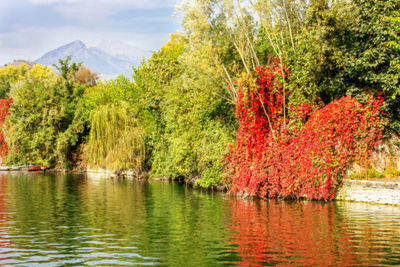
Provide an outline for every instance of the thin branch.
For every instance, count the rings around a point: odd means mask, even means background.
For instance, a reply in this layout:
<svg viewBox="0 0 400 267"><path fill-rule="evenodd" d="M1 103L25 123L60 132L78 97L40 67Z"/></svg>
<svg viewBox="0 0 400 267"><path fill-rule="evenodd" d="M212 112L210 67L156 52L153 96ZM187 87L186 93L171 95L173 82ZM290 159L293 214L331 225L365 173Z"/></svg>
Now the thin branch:
<svg viewBox="0 0 400 267"><path fill-rule="evenodd" d="M283 102L283 106L284 120L284 130L286 127L286 101L285 84L285 77L284 70L282 64L283 64L281 60L280 65L283 81L282 82Z"/></svg>
<svg viewBox="0 0 400 267"><path fill-rule="evenodd" d="M239 0L237 0L238 7L240 12L240 18L242 22L244 27L245 27L244 32L253 55L255 62L256 60L257 65L260 65L260 63L256 53L255 52L252 42L250 40L248 33L248 28L246 22L245 22L243 13ZM251 1L250 3L253 5L253 4Z"/></svg>
<svg viewBox="0 0 400 267"><path fill-rule="evenodd" d="M248 74L250 73L249 69L248 68L242 53L235 41L233 39L233 43L237 50L241 58L245 68Z"/></svg>
<svg viewBox="0 0 400 267"><path fill-rule="evenodd" d="M266 28L268 27L265 27L266 33L267 31L267 36L273 49L275 53L275 54L279 56L279 53L277 48L274 43L271 35L268 29Z"/></svg>
<svg viewBox="0 0 400 267"><path fill-rule="evenodd" d="M275 33L273 39L272 34L272 33L269 32L268 27L265 27L266 33L267 31L267 36L273 49L275 53L278 57L280 61L280 65L281 73L283 80L282 84L283 98L284 128L285 130L286 126L286 99L285 86L284 84L285 80L285 76L283 66L283 61L282 52L279 46L279 42L277 37ZM281 42L283 45L283 40L282 31L281 32ZM261 14L258 14L260 21L262 21L261 18ZM254 9L254 5L251 0L250 2ZM274 44L274 39L276 40L276 44ZM264 111L265 109L263 105ZM269 116L268 119L269 121Z"/></svg>
<svg viewBox="0 0 400 267"><path fill-rule="evenodd" d="M236 91L237 92L233 82L232 81L232 80L224 64L222 62L222 66L228 78L230 84L230 88L233 87L234 89L235 90L230 90L232 93L234 97L235 100L237 97Z"/></svg>
<svg viewBox="0 0 400 267"><path fill-rule="evenodd" d="M266 110L260 94L259 94L257 90L257 93L258 95L263 108L263 110L265 114L267 117L268 123L272 134L275 141L276 141L276 137L273 130L270 118Z"/></svg>
<svg viewBox="0 0 400 267"><path fill-rule="evenodd" d="M224 99L234 105L237 103L232 99L230 99L216 92L212 92L213 94L218 96Z"/></svg>
<svg viewBox="0 0 400 267"><path fill-rule="evenodd" d="M295 53L295 47L293 38L291 24L287 13L286 4L285 6L286 1L284 1L284 10L286 19L288 24L290 37L292 45L293 52Z"/></svg>
<svg viewBox="0 0 400 267"><path fill-rule="evenodd" d="M253 54L254 59L256 60L257 66L261 64L260 63L257 55L249 38L247 35L246 33L246 36L248 41Z"/></svg>

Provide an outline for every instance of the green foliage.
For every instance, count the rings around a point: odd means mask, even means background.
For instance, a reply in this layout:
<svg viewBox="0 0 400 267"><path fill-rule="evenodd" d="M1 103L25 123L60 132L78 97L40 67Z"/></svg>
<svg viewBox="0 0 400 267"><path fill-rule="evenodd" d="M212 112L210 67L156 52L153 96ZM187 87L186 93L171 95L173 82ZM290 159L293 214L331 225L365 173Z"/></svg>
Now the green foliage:
<svg viewBox="0 0 400 267"><path fill-rule="evenodd" d="M357 172L350 174L350 178L353 179L380 179L387 178L392 177L390 178L396 177L400 177L400 170L396 168L392 168L386 169L383 172L378 170L372 166L369 166L366 171L365 169L359 172Z"/></svg>
<svg viewBox="0 0 400 267"><path fill-rule="evenodd" d="M355 8L350 2L344 1L333 3L331 7L328 7L327 1L314 1L307 10L307 19L301 33L296 38L297 45L296 49L296 53L289 58L289 68L291 72L289 86L292 93L290 102L296 106L302 102L318 103L322 101L326 104L336 99L345 94L346 86L343 80L343 74L337 73L343 70L343 59L346 52L343 47L347 43L341 41L349 35L348 31L351 23L356 17Z"/></svg>
<svg viewBox="0 0 400 267"><path fill-rule="evenodd" d="M184 75L176 78L171 84L162 105L164 111L165 129L164 137L167 144L155 155L155 159L152 170L152 174L157 176L160 175L174 178L180 175L187 176L203 176L206 171L210 174L209 170L221 169L220 162L228 144L232 142L234 133L233 107L226 100L227 94L226 89L219 85L224 84L212 73L212 69L203 69L199 71L187 62ZM219 175L215 177L208 176L207 180L210 181L220 182L222 172L213 172Z"/></svg>
<svg viewBox="0 0 400 267"><path fill-rule="evenodd" d="M140 66L133 69L134 87L133 93L134 97L133 102L138 109L138 118L145 132L146 154L146 160L145 165L148 170L154 165L154 157L160 157L166 145L164 136L165 130L165 120L161 106L170 83L173 78L179 76L182 71L182 67L178 60L184 51L184 41L182 36L178 35L171 35L170 41L165 45L161 47L160 51L154 53L149 60L143 60Z"/></svg>
<svg viewBox="0 0 400 267"><path fill-rule="evenodd" d="M116 106L113 104L99 106L93 113L91 123L91 128L88 145L88 158L90 166L95 167L99 167L110 170L132 170L141 171L144 159L145 151L142 131L137 125L136 119L131 116L129 109L125 106Z"/></svg>
<svg viewBox="0 0 400 267"><path fill-rule="evenodd" d="M117 104L121 102L126 102L133 106L133 104L137 102L137 98L134 94L134 84L125 77L121 75L115 79L98 83L97 86L87 88L84 95L84 106L85 110L89 113L100 106L112 103Z"/></svg>
<svg viewBox="0 0 400 267"><path fill-rule="evenodd" d="M385 176L387 177L391 176L389 177L400 177L400 170L396 168L390 168L386 170L385 171Z"/></svg>
<svg viewBox="0 0 400 267"><path fill-rule="evenodd" d="M393 144L399 148L400 148L400 141L394 141Z"/></svg>
<svg viewBox="0 0 400 267"><path fill-rule="evenodd" d="M193 98L192 95L200 89L199 87L194 87L191 92L186 93L177 91L171 91L169 96L165 105L166 114L165 115L166 127L164 136L167 146L163 147L155 156L155 164L153 164L152 173L155 175L165 176L174 178L180 175L189 176L193 176L202 175L203 171L220 166L220 160L224 153L227 145L233 141L233 129L224 120L227 114L223 114L224 110L223 103L218 103L220 99L210 94L200 93ZM214 177L216 181L222 177Z"/></svg>
<svg viewBox="0 0 400 267"><path fill-rule="evenodd" d="M387 29L388 23L385 16L400 8L400 2L396 0L356 0L352 1L334 1L328 5L328 1L314 1L307 10L307 18L302 32L296 37L297 45L296 53L289 60L289 68L291 72L290 88L293 94L292 104L296 105L303 101L318 104L322 102L326 104L345 95L360 96L363 90L376 94L381 94L385 97L384 110L392 117L392 121L398 120L400 111L398 100L393 99L392 95L398 90L399 82L392 79L395 69L391 64L391 60L400 56L399 52L389 48L387 44L391 37Z"/></svg>
<svg viewBox="0 0 400 267"><path fill-rule="evenodd" d="M353 179L380 179L385 178L385 173L379 171L373 167L371 166L370 166L366 169L368 170L363 170L359 172L357 172L350 174L350 178Z"/></svg>
<svg viewBox="0 0 400 267"><path fill-rule="evenodd" d="M365 169L359 172L357 172L350 174L350 178L353 179L380 179L392 177L400 177L400 170L396 168L392 168L386 169L383 172L378 170L372 166L369 166L366 171Z"/></svg>
<svg viewBox="0 0 400 267"><path fill-rule="evenodd" d="M74 78L75 73L79 70L82 64L82 62L80 63L76 63L74 62L70 64L71 56L70 54L65 60L59 59L59 65L53 64L53 65L59 72L62 77L66 80L70 80L73 78Z"/></svg>
<svg viewBox="0 0 400 267"><path fill-rule="evenodd" d="M72 159L72 154L82 140L88 120L79 113L80 102L85 86L76 84L72 81L55 76L51 69L43 66L35 66L22 78L11 87L10 96L14 100L10 110L10 115L7 121L5 130L7 142L10 148L10 153L8 157L9 164L26 164L37 163L45 165L57 165L61 167L71 167Z"/></svg>
<svg viewBox="0 0 400 267"><path fill-rule="evenodd" d="M390 48L397 52L400 52L400 12L396 11L398 12L393 12L393 15L387 18L389 25L388 29L390 36L391 34L392 39L387 43ZM400 57L396 57L391 60L391 64L392 66L396 71L392 76L393 80L398 81L399 81L400 77ZM396 92L398 96L400 93L400 89Z"/></svg>
<svg viewBox="0 0 400 267"><path fill-rule="evenodd" d="M211 167L205 170L204 170L202 179L196 180L194 185L206 188L212 186L218 185L222 180L223 175L223 171L221 167L219 165L215 165Z"/></svg>
<svg viewBox="0 0 400 267"><path fill-rule="evenodd" d="M211 46L192 42L188 43L182 36L172 35L170 41L151 57L148 61L143 61L141 66L134 70L135 94L139 100L135 105L139 107L138 118L145 131L146 155L146 166L151 169L150 175L174 178L181 176L202 176L208 172L204 185L217 183L221 180L222 170L220 166L220 161L228 144L233 141L234 124L233 115L233 106L227 102L228 94L226 89L227 83L223 78L225 74L216 68L214 55Z"/></svg>

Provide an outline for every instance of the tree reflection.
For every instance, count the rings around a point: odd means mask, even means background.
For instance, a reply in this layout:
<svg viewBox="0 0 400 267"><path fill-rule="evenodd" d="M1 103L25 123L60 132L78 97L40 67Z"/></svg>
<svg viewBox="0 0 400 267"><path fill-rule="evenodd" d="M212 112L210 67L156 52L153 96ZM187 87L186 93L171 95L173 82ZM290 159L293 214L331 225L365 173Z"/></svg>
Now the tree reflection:
<svg viewBox="0 0 400 267"><path fill-rule="evenodd" d="M3 227L5 223L6 219L7 197L6 195L7 193L7 181L6 177L2 174L0 174L0 227Z"/></svg>
<svg viewBox="0 0 400 267"><path fill-rule="evenodd" d="M109 266L114 261L122 265L147 264L174 266L231 266L235 264L243 266L282 265L331 266L400 264L400 209L365 204L343 203L299 202L238 200L216 194L210 194L173 183L159 182L143 182L105 178L94 179L79 175L63 175L10 173L0 176L0 265L12 263L22 264L81 265L88 264Z"/></svg>
<svg viewBox="0 0 400 267"><path fill-rule="evenodd" d="M8 259L8 257L4 256L2 252L2 248L6 248L8 246L8 242L6 238L5 237L7 234L7 229L6 231L7 223L7 181L6 177L2 174L0 174L0 260L4 260Z"/></svg>
<svg viewBox="0 0 400 267"><path fill-rule="evenodd" d="M346 266L359 263L352 247L352 243L346 231L346 223L335 210L335 203L307 202L285 202L272 200L268 201L246 201L240 200L232 200L232 214L231 229L233 233L231 237L233 242L239 244L238 251L241 261L235 263L244 266L284 265L291 264L297 265L338 266Z"/></svg>

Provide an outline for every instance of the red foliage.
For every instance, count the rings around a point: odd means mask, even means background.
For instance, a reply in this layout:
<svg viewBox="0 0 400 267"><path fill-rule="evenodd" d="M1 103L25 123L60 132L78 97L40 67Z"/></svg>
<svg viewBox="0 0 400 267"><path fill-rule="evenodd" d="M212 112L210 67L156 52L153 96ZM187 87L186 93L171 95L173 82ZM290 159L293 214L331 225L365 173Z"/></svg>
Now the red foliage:
<svg viewBox="0 0 400 267"><path fill-rule="evenodd" d="M8 148L4 138L4 135L2 131L3 127L3 124L9 113L8 111L9 107L12 102L12 99L0 99L0 158L1 158L7 155L8 151Z"/></svg>
<svg viewBox="0 0 400 267"><path fill-rule="evenodd" d="M370 97L367 103L362 104L350 97L344 97L329 104L323 108L312 110L311 106L302 103L293 113L298 115L291 120L300 119L305 123L301 129L295 127L285 128L283 118L283 92L281 84L277 81L281 68L276 64L266 68L260 67L245 81L240 83L240 88L238 93L236 114L239 119L239 127L236 138L236 143L229 147L229 154L226 158L226 169L231 175L232 192L248 194L252 196L267 197L299 198L331 200L348 167L363 151L363 155L380 140L383 128L379 114L379 109L383 101L381 97L375 99Z"/></svg>

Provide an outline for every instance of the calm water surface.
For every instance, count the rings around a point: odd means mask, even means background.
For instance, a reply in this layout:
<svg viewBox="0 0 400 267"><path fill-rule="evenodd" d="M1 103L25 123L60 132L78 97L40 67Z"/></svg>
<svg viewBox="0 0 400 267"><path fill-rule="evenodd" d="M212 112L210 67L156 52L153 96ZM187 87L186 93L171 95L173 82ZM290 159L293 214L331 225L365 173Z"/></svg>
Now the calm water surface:
<svg viewBox="0 0 400 267"><path fill-rule="evenodd" d="M77 265L125 265L204 266L263 266L267 265L322 266L361 266L400 265L400 208L363 204L336 202L330 203L310 202L255 201L235 199L222 194L204 193L178 184L162 182L143 182L102 178L89 178L82 175L45 175L0 173L0 265L36 266Z"/></svg>

